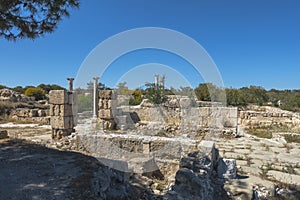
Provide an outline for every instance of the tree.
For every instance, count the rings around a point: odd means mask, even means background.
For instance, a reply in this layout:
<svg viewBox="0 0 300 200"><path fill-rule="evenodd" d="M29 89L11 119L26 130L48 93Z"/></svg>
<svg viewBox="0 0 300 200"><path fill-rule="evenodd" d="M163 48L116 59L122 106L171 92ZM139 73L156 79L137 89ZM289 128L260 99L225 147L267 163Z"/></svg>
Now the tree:
<svg viewBox="0 0 300 200"><path fill-rule="evenodd" d="M66 89L58 85L54 84L41 84L36 87L38 87L43 89L48 94L50 90L64 90Z"/></svg>
<svg viewBox="0 0 300 200"><path fill-rule="evenodd" d="M69 10L70 8L79 7L79 0L17 0L0 0L0 36L5 38L8 40L15 40L19 38L25 38L34 39L38 37L43 36L44 34L53 32L57 28L57 24L61 21L63 17L67 17L70 15Z"/></svg>
<svg viewBox="0 0 300 200"><path fill-rule="evenodd" d="M24 93L26 96L30 97L34 97L36 101L37 100L41 100L46 98L45 94L45 90L41 89L43 88L35 87L30 87L26 89Z"/></svg>
<svg viewBox="0 0 300 200"><path fill-rule="evenodd" d="M227 104L233 106L243 106L247 105L246 97L242 91L238 89L228 88L225 89L226 92Z"/></svg>
<svg viewBox="0 0 300 200"><path fill-rule="evenodd" d="M116 89L117 93L117 94L124 95L129 95L133 92L130 90L128 90L130 89L126 86L127 82L119 82Z"/></svg>
<svg viewBox="0 0 300 200"><path fill-rule="evenodd" d="M0 85L0 89L3 89L8 88L6 86L2 85Z"/></svg>
<svg viewBox="0 0 300 200"><path fill-rule="evenodd" d="M21 94L22 94L26 91L25 90L22 86L17 86L13 88L12 89L12 90Z"/></svg>
<svg viewBox="0 0 300 200"><path fill-rule="evenodd" d="M207 84L199 84L197 88L195 88L195 91L194 89L197 99L201 101L211 101L211 99L210 94L208 89Z"/></svg>
<svg viewBox="0 0 300 200"><path fill-rule="evenodd" d="M145 91L145 98L149 100L151 103L155 104L159 104L164 103L167 99L167 98L164 93L164 89L160 88L161 87L156 87L154 83L147 83L146 85L147 89Z"/></svg>

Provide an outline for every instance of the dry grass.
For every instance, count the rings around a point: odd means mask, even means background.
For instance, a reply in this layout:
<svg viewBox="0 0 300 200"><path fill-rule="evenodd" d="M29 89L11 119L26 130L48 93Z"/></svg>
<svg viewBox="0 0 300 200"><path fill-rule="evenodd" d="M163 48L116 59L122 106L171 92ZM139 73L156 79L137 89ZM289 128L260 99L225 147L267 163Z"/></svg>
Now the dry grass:
<svg viewBox="0 0 300 200"><path fill-rule="evenodd" d="M284 137L288 144L289 143L293 143L291 142L300 143L300 135L295 135L287 134L285 135L284 136Z"/></svg>
<svg viewBox="0 0 300 200"><path fill-rule="evenodd" d="M273 135L273 133L284 133L293 132L295 131L294 128L291 128L287 126L264 126L260 127L256 127L246 128L245 131L249 134L257 136L257 137L271 139Z"/></svg>

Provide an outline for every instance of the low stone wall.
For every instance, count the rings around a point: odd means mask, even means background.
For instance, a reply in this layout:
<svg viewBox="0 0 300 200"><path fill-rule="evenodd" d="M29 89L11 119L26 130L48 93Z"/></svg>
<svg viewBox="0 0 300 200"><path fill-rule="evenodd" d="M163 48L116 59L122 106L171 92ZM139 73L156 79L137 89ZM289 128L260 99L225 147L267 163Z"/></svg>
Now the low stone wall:
<svg viewBox="0 0 300 200"><path fill-rule="evenodd" d="M255 127L274 126L286 126L291 127L300 126L300 113L296 113L279 109L274 107L265 106L259 107L261 106L250 106L246 108L248 109L247 110L243 110L238 112L238 119L239 119L238 123L243 126L248 127Z"/></svg>
<svg viewBox="0 0 300 200"><path fill-rule="evenodd" d="M10 118L19 121L30 122L49 125L50 123L50 121L49 110L43 109L38 109L20 108L16 108L18 109L11 110L9 117Z"/></svg>
<svg viewBox="0 0 300 200"><path fill-rule="evenodd" d="M227 132L229 131L233 134L235 134L238 123L237 114L237 108L233 107L200 107L194 106L190 100L186 98L181 99L177 99L175 103L171 104L155 105L147 103L143 103L138 106L127 106L119 107L117 112L118 120L122 115L132 119L132 123L136 123L137 121L143 124L156 124L161 127L155 129L163 129L164 126L175 126L183 132L190 131L195 131L212 128L221 130L221 132Z"/></svg>

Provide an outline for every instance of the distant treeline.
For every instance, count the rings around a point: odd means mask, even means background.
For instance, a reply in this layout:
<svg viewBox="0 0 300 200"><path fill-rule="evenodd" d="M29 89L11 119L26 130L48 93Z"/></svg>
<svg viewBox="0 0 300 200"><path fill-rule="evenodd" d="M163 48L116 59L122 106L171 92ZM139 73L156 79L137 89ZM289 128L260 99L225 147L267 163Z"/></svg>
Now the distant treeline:
<svg viewBox="0 0 300 200"><path fill-rule="evenodd" d="M252 86L248 87L243 87L238 89L232 88L225 88L227 104L233 106L245 106L250 104L254 104L262 106L263 105L269 105L281 108L285 110L296 111L300 111L300 89L294 90L279 90L275 89L267 90L262 87L258 86ZM220 89L212 84L208 83L203 84L199 84L194 90L196 96L198 100L209 101L211 100L211 97L218 96L220 93ZM210 88L210 90L207 89Z"/></svg>
<svg viewBox="0 0 300 200"><path fill-rule="evenodd" d="M300 89L294 90L279 90L275 89L267 90L259 86L248 86L250 87L234 88L225 88L226 99L229 106L245 106L250 104L261 105L269 105L292 111L296 111L300 112ZM159 102L165 98L162 95L172 95L173 94L194 97L202 101L222 101L224 98L224 89L219 88L210 83L201 83L196 88L186 87L164 89L161 95L161 91L157 91L153 90L153 86L149 87L149 85L144 88L140 88L133 90L129 89L126 85L126 82L120 82L117 87L118 94L128 95L132 95L132 99L130 100L130 104L135 105L141 102L142 98L149 98L154 97L153 102ZM12 90L28 96L34 96L36 100L45 99L50 90L60 90L66 88L53 84L41 84L37 86L25 86L27 87L18 86L10 89ZM92 93L92 83L88 83L87 89L75 89L79 94L79 98L88 98L87 104L91 104L92 99L88 97L84 97L84 92L88 92ZM105 88L105 84L99 83L99 88ZM9 88L0 84L0 89ZM158 96L160 100L156 100Z"/></svg>
<svg viewBox="0 0 300 200"><path fill-rule="evenodd" d="M17 86L13 88L10 88L6 86L2 85L0 85L0 89L1 89L5 88L10 89L21 94L23 94L30 97L35 97L35 100L42 100L47 98L46 94L48 94L50 90L65 90L65 88L55 84L41 84L37 86L27 86L23 87L21 86Z"/></svg>

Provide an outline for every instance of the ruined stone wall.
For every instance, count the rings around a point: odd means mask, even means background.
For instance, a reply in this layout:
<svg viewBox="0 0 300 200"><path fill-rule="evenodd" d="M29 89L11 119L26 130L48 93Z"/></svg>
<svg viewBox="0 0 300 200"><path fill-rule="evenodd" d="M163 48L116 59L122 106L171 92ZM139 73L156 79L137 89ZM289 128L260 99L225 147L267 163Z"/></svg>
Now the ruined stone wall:
<svg viewBox="0 0 300 200"><path fill-rule="evenodd" d="M99 98L98 101L98 121L100 129L114 129L116 125L115 122L114 118L115 116L114 112L116 109L116 105L115 94L113 90L99 90L98 93Z"/></svg>
<svg viewBox="0 0 300 200"><path fill-rule="evenodd" d="M49 94L49 98L50 108L49 113L51 117L50 123L52 128L52 138L55 139L59 139L63 137L64 136L70 135L74 130L74 126L76 126L77 121L76 116L77 110L77 96L75 92L73 92L62 90L51 90Z"/></svg>
<svg viewBox="0 0 300 200"><path fill-rule="evenodd" d="M239 120L239 124L243 126L250 127L255 127L274 126L272 125L281 126L286 126L291 127L300 126L300 113L296 113L288 111L282 110L278 108L266 106L250 106L245 110L239 111L238 116Z"/></svg>
<svg viewBox="0 0 300 200"><path fill-rule="evenodd" d="M183 132L194 130L195 131L203 129L215 128L227 133L236 134L237 126L237 108L231 107L212 106L210 107L199 107L197 102L187 97L181 96L168 96L168 100L164 103L160 105L151 104L146 98L139 106L121 106L117 107L118 103L116 93L112 90L99 90L98 95L99 97L98 102L98 123L101 129L109 129L120 128L121 130L129 128L134 128L137 122L141 124L149 124L147 128L152 129L161 130L168 126L175 126Z"/></svg>
<svg viewBox="0 0 300 200"><path fill-rule="evenodd" d="M229 130L233 133L236 133L237 123L237 108L233 107L198 107L198 104L189 98L185 97L169 97L168 101L161 105L154 105L145 100L138 106L124 106L118 108L117 115L127 115L127 118L132 117L134 113L140 122L146 124L151 122L152 124L154 123L159 124L163 126L171 125L178 126L183 132L189 130L196 130L208 128L213 128L222 129L224 132ZM132 120L135 122L138 120Z"/></svg>
<svg viewBox="0 0 300 200"><path fill-rule="evenodd" d="M50 122L49 110L42 109L38 109L20 108L16 108L18 109L11 110L9 117L12 119L19 121L30 122L42 124L48 125Z"/></svg>

